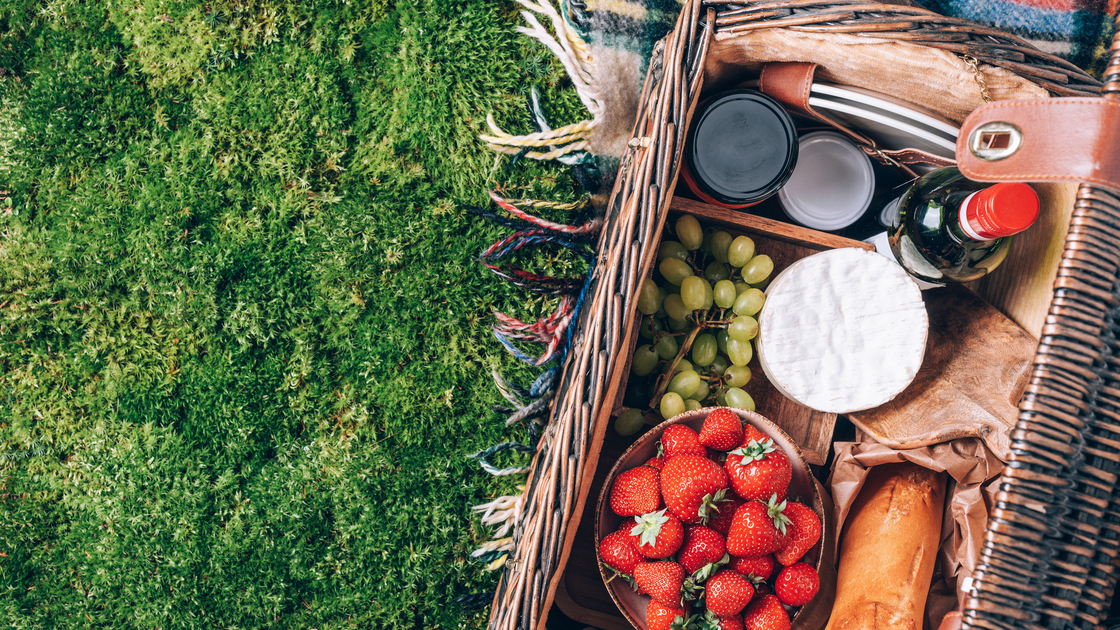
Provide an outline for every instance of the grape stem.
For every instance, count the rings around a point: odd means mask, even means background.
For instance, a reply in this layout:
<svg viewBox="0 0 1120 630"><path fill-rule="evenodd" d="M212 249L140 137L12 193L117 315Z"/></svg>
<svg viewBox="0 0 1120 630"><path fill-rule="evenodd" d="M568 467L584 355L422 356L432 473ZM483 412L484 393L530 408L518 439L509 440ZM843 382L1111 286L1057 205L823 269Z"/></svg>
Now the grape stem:
<svg viewBox="0 0 1120 630"><path fill-rule="evenodd" d="M681 360L689 351L693 342L699 333L705 326L701 324L689 332L687 336L681 345L677 354L666 371L658 377L656 390L648 407L653 408L659 404L660 399L664 394L674 371Z"/></svg>

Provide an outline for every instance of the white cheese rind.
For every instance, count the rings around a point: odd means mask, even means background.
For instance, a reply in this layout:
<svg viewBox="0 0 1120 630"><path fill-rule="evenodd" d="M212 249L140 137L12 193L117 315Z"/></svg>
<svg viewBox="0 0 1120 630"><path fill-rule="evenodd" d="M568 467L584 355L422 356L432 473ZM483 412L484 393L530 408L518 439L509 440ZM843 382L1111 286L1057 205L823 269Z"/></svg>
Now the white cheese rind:
<svg viewBox="0 0 1120 630"><path fill-rule="evenodd" d="M928 332L928 316L918 287L902 268L878 254L854 247L825 251L797 261L771 281L761 318L757 350L762 367L772 385L787 397L820 412L846 413L876 407L893 399L912 382L921 366Z"/></svg>

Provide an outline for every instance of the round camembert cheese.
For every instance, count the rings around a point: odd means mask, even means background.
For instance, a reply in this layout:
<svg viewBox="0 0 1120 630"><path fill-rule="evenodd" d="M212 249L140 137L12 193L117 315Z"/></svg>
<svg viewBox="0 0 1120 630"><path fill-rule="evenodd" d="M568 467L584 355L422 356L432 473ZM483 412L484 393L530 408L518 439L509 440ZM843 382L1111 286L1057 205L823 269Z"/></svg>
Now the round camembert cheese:
<svg viewBox="0 0 1120 630"><path fill-rule="evenodd" d="M872 408L892 400L912 382L922 364L928 332L928 318L919 287L901 267L876 253L855 248L843 248L818 253L795 262L777 276L769 286L761 317L757 350L761 366L772 385L790 399L821 412L845 413Z"/></svg>

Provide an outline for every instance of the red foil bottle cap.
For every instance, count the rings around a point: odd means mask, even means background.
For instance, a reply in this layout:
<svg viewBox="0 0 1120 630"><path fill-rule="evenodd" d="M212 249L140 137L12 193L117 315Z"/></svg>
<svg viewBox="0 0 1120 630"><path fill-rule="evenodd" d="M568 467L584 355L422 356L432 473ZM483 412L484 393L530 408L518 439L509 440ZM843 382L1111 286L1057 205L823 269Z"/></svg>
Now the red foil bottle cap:
<svg viewBox="0 0 1120 630"><path fill-rule="evenodd" d="M998 183L976 193L968 199L963 218L968 222L968 227L983 239L993 239L1013 235L1030 227L1038 217L1040 206L1037 194L1027 183Z"/></svg>

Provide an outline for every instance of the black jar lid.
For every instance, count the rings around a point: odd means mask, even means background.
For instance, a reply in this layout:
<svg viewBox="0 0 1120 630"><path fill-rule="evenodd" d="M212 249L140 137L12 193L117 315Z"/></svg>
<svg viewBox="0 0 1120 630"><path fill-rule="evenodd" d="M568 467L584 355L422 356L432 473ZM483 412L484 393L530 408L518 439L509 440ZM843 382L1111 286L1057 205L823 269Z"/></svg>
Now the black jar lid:
<svg viewBox="0 0 1120 630"><path fill-rule="evenodd" d="M790 178L798 152L797 133L790 115L772 98L753 90L732 90L710 99L694 117L688 135L685 156L690 178L703 193L722 204L733 205L750 205L761 201L774 194Z"/></svg>

